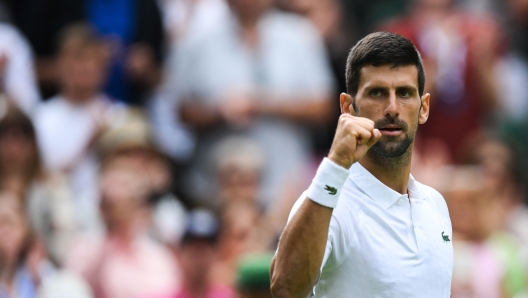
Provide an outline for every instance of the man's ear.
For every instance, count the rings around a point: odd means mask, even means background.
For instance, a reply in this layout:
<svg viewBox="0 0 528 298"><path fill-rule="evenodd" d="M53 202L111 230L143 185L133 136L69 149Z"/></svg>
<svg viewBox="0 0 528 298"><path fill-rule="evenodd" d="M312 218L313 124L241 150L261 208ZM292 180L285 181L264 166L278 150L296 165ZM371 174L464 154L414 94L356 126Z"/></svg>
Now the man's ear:
<svg viewBox="0 0 528 298"><path fill-rule="evenodd" d="M426 93L422 96L421 101L421 105L419 113L419 124L425 124L429 116L430 100L430 94L428 93Z"/></svg>
<svg viewBox="0 0 528 298"><path fill-rule="evenodd" d="M344 114L346 113L347 114L355 115L355 113L353 105L353 100L352 96L346 93L341 93L340 96L340 101L341 113Z"/></svg>

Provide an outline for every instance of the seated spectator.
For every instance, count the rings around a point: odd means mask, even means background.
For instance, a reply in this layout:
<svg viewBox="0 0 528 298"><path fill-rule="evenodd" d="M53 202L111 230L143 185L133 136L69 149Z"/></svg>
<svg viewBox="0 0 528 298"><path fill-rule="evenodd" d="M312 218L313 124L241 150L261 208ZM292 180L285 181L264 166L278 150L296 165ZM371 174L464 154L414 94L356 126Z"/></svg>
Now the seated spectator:
<svg viewBox="0 0 528 298"><path fill-rule="evenodd" d="M33 241L30 231L30 225L25 213L24 207L21 198L14 194L3 191L0 195L0 233L1 237L0 246L0 297L5 298L15 297L20 298L32 298L37 296L37 286L28 263L28 254Z"/></svg>
<svg viewBox="0 0 528 298"><path fill-rule="evenodd" d="M427 75L425 91L431 93L431 108L429 120L420 128L417 140L422 140L425 148L421 148L418 142L415 147L425 155L429 152L426 140L437 139L446 144L451 160L460 162L462 140L482 131L491 121L491 117L500 105L499 89L495 69L502 56L504 49L503 35L497 21L491 17L477 16L458 9L454 0L413 0L408 14L383 24L380 29L400 34L408 38L414 43L421 53Z"/></svg>
<svg viewBox="0 0 528 298"><path fill-rule="evenodd" d="M284 206L288 204L288 200L284 201L279 200L273 207L265 211L261 203L264 200L260 199L262 183L262 176L265 170L266 164L265 156L260 147L250 139L241 137L228 137L220 142L212 150L212 161L216 176L216 180L214 185L216 196L215 204L221 207L226 207L225 211L232 209L236 209L236 203L246 207L250 207L249 210L256 210L259 214L256 229L259 230L258 245L262 247L270 248L274 246L275 237L280 235L284 224L288 217L288 213ZM231 213L233 217L237 217L236 213ZM231 221L232 219L226 217L226 220ZM240 210L244 210L243 206Z"/></svg>
<svg viewBox="0 0 528 298"><path fill-rule="evenodd" d="M265 168L265 163L264 154L257 144L250 139L239 137L233 137L224 139L211 151L213 167L217 178L214 185L218 200L214 202L217 206L240 200L245 201L260 202L260 190L262 179L262 174Z"/></svg>
<svg viewBox="0 0 528 298"><path fill-rule="evenodd" d="M113 97L128 104L143 106L146 96L159 83L161 66L163 60L164 38L165 38L161 16L157 1L149 0L119 0L115 1L99 0L83 0L85 11L86 21L92 25L102 35L112 40L114 53L108 78L105 84L105 91Z"/></svg>
<svg viewBox="0 0 528 298"><path fill-rule="evenodd" d="M113 167L132 172L142 175L144 180L147 184L149 197L148 204L152 211L152 221L149 226L154 237L166 244L177 245L181 238L185 229L185 208L178 198L172 192L172 172L166 157L159 152L153 145L150 127L141 111L136 109L129 109L123 116L119 124L113 126L105 131L101 136L97 144L97 149L100 160L104 163L111 163Z"/></svg>
<svg viewBox="0 0 528 298"><path fill-rule="evenodd" d="M0 190L7 190L19 194L24 200L31 224L34 228L37 236L43 240L51 259L55 264L60 265L68 248L77 230L73 202L69 188L63 176L59 174L50 174L43 170L37 144L35 130L29 118L20 110L5 102L0 102L3 107L4 114L0 118Z"/></svg>
<svg viewBox="0 0 528 298"><path fill-rule="evenodd" d="M177 251L182 269L183 279L182 288L179 293L171 298L235 298L234 292L230 287L218 283L211 278L211 269L217 257L218 244L219 224L213 213L205 209L195 209L189 213L187 229L180 245Z"/></svg>
<svg viewBox="0 0 528 298"><path fill-rule="evenodd" d="M60 50L58 56L58 71L60 79L61 90L60 94L41 104L37 109L34 120L40 149L44 165L48 170L66 173L73 190L78 215L84 228L95 228L97 209L97 161L93 146L103 129L113 121L118 121L119 108L111 103L110 99L102 91L106 76L109 60L109 50L101 37L97 36L89 26L80 24L68 28L64 33L60 42Z"/></svg>
<svg viewBox="0 0 528 298"><path fill-rule="evenodd" d="M0 298L32 298L36 297L49 298L89 298L93 297L90 289L87 283L77 276L52 264L48 258L48 252L44 244L31 228L21 198L13 193L0 192L0 234L2 238L0 242Z"/></svg>
<svg viewBox="0 0 528 298"><path fill-rule="evenodd" d="M474 167L456 167L447 169L439 175L442 183L438 188L444 196L449 207L453 229L453 243L455 259L451 294L453 298L464 297L478 298L483 297L514 297L525 294L527 289L526 270L521 258L518 244L508 235L501 231L501 217L504 207L503 202L492 188L489 188L484 175L480 168Z"/></svg>
<svg viewBox="0 0 528 298"><path fill-rule="evenodd" d="M102 235L88 235L84 238L79 240L69 256L67 267L86 278L92 286L97 297L127 298L134 297L164 297L178 290L180 283L180 274L176 261L166 248L148 237L147 230L150 216L147 204L149 186L143 174L123 168L119 162L110 161L105 162L102 166L100 188L101 197L100 206L106 233Z"/></svg>
<svg viewBox="0 0 528 298"><path fill-rule="evenodd" d="M331 104L330 97L334 84L323 43L317 29L303 17L274 10L270 0L247 1L229 0L231 12L218 25L198 36L182 48L177 61L179 66L174 83L180 105L181 119L197 130L198 140L196 159L187 184L192 196L196 198L214 198L207 186L211 184L215 177L206 161L212 147L226 136L241 135L249 137L261 147L267 163L262 178L262 204L268 207L284 198L293 204L296 197L283 198L289 187L301 192L308 179L292 173L306 173L311 161L311 143L307 126L323 123L330 115Z"/></svg>
<svg viewBox="0 0 528 298"><path fill-rule="evenodd" d="M0 94L6 94L12 100L15 105L29 115L31 115L40 100L34 70L32 53L29 44L16 28L8 24L0 23Z"/></svg>
<svg viewBox="0 0 528 298"><path fill-rule="evenodd" d="M212 279L220 283L228 285L236 288L237 268L239 258L247 254L259 252L264 252L270 250L270 243L275 235L269 232L268 226L270 225L255 202L237 200L228 202L222 206L220 215L222 228L219 237L218 252L218 256L211 271Z"/></svg>

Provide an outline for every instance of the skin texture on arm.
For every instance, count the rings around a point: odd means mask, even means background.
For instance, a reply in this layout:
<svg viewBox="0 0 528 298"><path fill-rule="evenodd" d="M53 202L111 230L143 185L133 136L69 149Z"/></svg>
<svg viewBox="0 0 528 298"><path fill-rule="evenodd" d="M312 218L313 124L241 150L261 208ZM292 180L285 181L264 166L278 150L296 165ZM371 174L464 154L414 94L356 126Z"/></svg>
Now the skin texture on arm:
<svg viewBox="0 0 528 298"><path fill-rule="evenodd" d="M333 209L318 204L306 198L297 212L293 217L282 234L277 254L273 261L270 271L272 279L271 289L273 296L277 298L296 297L305 297L309 294L319 275L319 271L323 260L327 241L329 227Z"/></svg>
<svg viewBox="0 0 528 298"><path fill-rule="evenodd" d="M327 242L329 227L333 209L325 207L307 199L303 203L287 225L280 239L277 252L270 269L272 294L277 298L295 297L304 298L310 293L319 276ZM340 100L343 113L340 117L334 140L329 156L330 160L347 169L355 162L362 158L367 152L381 137L380 131L374 128L374 122L365 118L353 116L352 99L348 94L342 94Z"/></svg>

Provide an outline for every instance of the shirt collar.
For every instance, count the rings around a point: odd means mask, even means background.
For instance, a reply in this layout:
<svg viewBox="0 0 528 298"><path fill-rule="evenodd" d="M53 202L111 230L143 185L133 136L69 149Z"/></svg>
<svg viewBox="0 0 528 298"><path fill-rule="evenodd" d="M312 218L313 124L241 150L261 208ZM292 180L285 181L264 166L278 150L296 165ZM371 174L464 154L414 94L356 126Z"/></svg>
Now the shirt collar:
<svg viewBox="0 0 528 298"><path fill-rule="evenodd" d="M403 198L409 198L408 194L403 195L388 187L380 181L358 162L355 162L350 169L349 179L354 183L368 196L386 209L390 207L400 199ZM408 191L411 199L425 199L425 197L419 188L419 184L412 175L410 175L408 185Z"/></svg>

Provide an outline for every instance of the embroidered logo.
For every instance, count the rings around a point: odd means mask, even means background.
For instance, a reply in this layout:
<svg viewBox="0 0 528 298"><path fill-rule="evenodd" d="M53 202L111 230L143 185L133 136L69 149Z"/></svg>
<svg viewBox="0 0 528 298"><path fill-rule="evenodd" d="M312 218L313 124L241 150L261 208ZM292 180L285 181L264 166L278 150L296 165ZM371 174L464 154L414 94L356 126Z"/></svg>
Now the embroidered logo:
<svg viewBox="0 0 528 298"><path fill-rule="evenodd" d="M326 186L325 189L326 190L328 191L330 195L335 195L337 193L337 189L333 187L326 185L324 186Z"/></svg>
<svg viewBox="0 0 528 298"><path fill-rule="evenodd" d="M442 234L442 239L443 237L444 242L449 242L451 241L449 237L449 235L444 235L444 231L440 234Z"/></svg>

